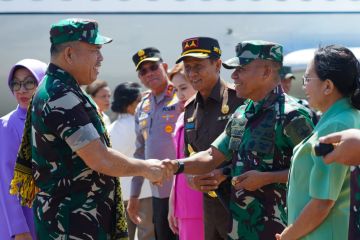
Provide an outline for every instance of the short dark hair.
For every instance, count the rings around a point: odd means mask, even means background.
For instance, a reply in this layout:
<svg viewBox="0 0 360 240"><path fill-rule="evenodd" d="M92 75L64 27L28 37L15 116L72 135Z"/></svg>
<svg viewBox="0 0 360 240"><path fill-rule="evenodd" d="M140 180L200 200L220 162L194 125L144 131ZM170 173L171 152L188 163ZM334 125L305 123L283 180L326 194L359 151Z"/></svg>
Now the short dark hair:
<svg viewBox="0 0 360 240"><path fill-rule="evenodd" d="M62 51L68 46L70 46L66 43L61 43L63 44L51 44L50 50L50 54L51 56L55 56L57 55Z"/></svg>
<svg viewBox="0 0 360 240"><path fill-rule="evenodd" d="M127 107L133 103L135 101L141 96L141 90L140 92L141 87L139 83L133 82L126 82L118 85L115 89L113 97L113 100L111 104L111 109L113 112L120 113L127 113Z"/></svg>
<svg viewBox="0 0 360 240"><path fill-rule="evenodd" d="M315 53L314 59L314 63L315 71L319 78L323 81L327 79L331 80L340 93L345 97L350 97L351 100L354 107L360 109L359 79L360 75L359 72L359 63L357 59L353 53L347 48L339 45L329 45L324 47L320 47Z"/></svg>
<svg viewBox="0 0 360 240"><path fill-rule="evenodd" d="M86 93L92 96L92 98L93 96L94 98L97 93L97 92L103 88L108 86L107 82L102 80L95 80L95 81L88 85L85 89Z"/></svg>

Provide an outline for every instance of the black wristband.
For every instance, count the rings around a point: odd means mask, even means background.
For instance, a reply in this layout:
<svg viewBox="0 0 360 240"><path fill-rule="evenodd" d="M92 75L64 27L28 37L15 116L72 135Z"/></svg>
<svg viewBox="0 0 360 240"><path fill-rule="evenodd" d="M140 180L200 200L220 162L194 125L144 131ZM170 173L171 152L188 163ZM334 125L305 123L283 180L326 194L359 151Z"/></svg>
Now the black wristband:
<svg viewBox="0 0 360 240"><path fill-rule="evenodd" d="M176 175L182 173L184 170L184 162L177 160L178 168L176 172L174 174Z"/></svg>
<svg viewBox="0 0 360 240"><path fill-rule="evenodd" d="M324 156L328 154L329 153L334 150L334 146L333 144L317 143L314 147L315 155L318 156Z"/></svg>

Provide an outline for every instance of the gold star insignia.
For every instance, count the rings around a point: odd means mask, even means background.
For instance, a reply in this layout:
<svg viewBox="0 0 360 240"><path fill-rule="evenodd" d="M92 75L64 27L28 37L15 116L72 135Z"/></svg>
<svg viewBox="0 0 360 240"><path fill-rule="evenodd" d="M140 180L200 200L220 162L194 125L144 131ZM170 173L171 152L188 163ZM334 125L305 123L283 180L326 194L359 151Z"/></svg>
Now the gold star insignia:
<svg viewBox="0 0 360 240"><path fill-rule="evenodd" d="M144 50L140 49L142 50L139 50L137 54L138 54L139 57L141 57L145 54Z"/></svg>

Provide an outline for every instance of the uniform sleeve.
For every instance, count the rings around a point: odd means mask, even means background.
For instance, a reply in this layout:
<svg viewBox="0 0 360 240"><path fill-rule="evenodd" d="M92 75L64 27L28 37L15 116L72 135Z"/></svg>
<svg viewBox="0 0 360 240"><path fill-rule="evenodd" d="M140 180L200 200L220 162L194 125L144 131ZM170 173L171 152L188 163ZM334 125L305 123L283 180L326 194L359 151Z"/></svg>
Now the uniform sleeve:
<svg viewBox="0 0 360 240"><path fill-rule="evenodd" d="M212 146L219 150L220 152L226 156L226 159L231 160L232 153L229 149L230 136L225 132L227 131L223 131L211 145Z"/></svg>
<svg viewBox="0 0 360 240"><path fill-rule="evenodd" d="M315 154L311 152L311 157L314 163L313 167L310 174L309 189L309 193L312 198L321 199L329 199L335 201L338 197L341 191L344 182L350 167L341 164L335 163L329 164L325 164L322 157L315 156ZM338 122L335 122L323 128L323 131L319 131L318 137L324 136L331 133L340 131L350 128Z"/></svg>
<svg viewBox="0 0 360 240"><path fill-rule="evenodd" d="M139 105L136 112L135 117L135 124L136 140L135 145L136 149L133 156L136 158L141 159L145 159L145 139L144 139L140 129L139 120ZM136 176L131 179L131 191L130 196L133 197L137 197L140 195L142 186L144 181L144 178L140 176Z"/></svg>
<svg viewBox="0 0 360 240"><path fill-rule="evenodd" d="M300 143L301 141L310 135L313 130L313 124L309 114L304 111L294 111L288 114L289 119L287 123L285 124L284 129L284 135L287 136L290 141L290 146L293 147Z"/></svg>
<svg viewBox="0 0 360 240"><path fill-rule="evenodd" d="M0 172L0 212L4 213L0 217L4 219L8 226L0 226L2 228L9 232L9 237L13 237L14 235L26 232L30 232L30 230L23 212L19 201L16 196L10 195L9 190L10 183L13 177L14 170L18 149L20 145L21 137L16 131L9 126L4 128L1 122L0 123ZM1 236L5 238L5 236Z"/></svg>
<svg viewBox="0 0 360 240"><path fill-rule="evenodd" d="M92 141L100 137L96 129L92 123L84 106L84 103L82 103L78 96L71 92L68 92L60 96L55 97L45 104L43 111L43 117L45 125L55 134L65 141L74 152L85 146Z"/></svg>
<svg viewBox="0 0 360 240"><path fill-rule="evenodd" d="M141 159L145 159L145 140L141 132L139 121L139 109L137 109L135 116L135 125L136 141L135 143L136 149L133 155L136 158Z"/></svg>

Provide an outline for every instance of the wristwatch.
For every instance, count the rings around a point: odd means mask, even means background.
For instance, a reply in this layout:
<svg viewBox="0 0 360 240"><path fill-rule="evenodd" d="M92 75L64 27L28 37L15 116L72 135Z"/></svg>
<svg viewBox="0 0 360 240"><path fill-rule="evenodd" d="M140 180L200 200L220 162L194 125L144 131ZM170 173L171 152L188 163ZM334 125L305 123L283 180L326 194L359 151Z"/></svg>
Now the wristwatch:
<svg viewBox="0 0 360 240"><path fill-rule="evenodd" d="M176 172L174 174L176 175L182 173L184 170L184 162L182 161L177 160L178 168Z"/></svg>

